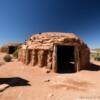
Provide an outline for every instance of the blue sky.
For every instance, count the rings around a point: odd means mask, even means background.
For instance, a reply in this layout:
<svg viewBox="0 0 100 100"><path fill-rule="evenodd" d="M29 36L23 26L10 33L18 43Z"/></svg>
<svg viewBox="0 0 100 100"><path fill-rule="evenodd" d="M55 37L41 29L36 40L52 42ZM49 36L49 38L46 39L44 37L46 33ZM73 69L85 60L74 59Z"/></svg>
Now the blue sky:
<svg viewBox="0 0 100 100"><path fill-rule="evenodd" d="M19 42L23 42L28 37L34 33L43 32L47 32L52 31L57 32L73 32L77 34L88 44L90 48L96 48L100 47L100 4L100 0L0 0L0 45L4 44L8 42L14 42L12 41Z"/></svg>

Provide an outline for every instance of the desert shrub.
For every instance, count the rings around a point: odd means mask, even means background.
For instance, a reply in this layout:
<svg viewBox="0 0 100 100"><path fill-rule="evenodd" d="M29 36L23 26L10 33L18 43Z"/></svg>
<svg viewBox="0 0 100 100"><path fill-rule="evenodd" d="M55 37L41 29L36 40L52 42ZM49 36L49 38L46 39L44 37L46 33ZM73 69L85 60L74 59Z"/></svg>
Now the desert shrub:
<svg viewBox="0 0 100 100"><path fill-rule="evenodd" d="M5 62L9 62L13 59L12 58L9 54L7 55L5 55L3 59L4 59Z"/></svg>
<svg viewBox="0 0 100 100"><path fill-rule="evenodd" d="M91 52L90 57L94 58L96 56L94 55L96 54L92 53Z"/></svg>
<svg viewBox="0 0 100 100"><path fill-rule="evenodd" d="M91 59L94 59L95 55L96 54L91 53L90 56Z"/></svg>
<svg viewBox="0 0 100 100"><path fill-rule="evenodd" d="M96 61L100 61L100 53L96 54L94 58Z"/></svg>
<svg viewBox="0 0 100 100"><path fill-rule="evenodd" d="M17 48L13 54L13 57L16 58L18 58L18 50Z"/></svg>

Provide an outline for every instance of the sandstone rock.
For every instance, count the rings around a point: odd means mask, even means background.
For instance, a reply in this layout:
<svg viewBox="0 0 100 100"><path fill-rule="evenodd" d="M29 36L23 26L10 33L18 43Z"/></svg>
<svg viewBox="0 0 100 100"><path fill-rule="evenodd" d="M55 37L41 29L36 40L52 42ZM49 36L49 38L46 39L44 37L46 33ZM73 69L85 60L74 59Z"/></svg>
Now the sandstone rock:
<svg viewBox="0 0 100 100"><path fill-rule="evenodd" d="M46 73L50 73L51 72L49 68L47 71L46 69Z"/></svg>
<svg viewBox="0 0 100 100"><path fill-rule="evenodd" d="M48 93L48 98L50 98L54 96L53 92L52 94L51 92L49 95Z"/></svg>
<svg viewBox="0 0 100 100"><path fill-rule="evenodd" d="M50 82L50 79L48 79L43 82Z"/></svg>

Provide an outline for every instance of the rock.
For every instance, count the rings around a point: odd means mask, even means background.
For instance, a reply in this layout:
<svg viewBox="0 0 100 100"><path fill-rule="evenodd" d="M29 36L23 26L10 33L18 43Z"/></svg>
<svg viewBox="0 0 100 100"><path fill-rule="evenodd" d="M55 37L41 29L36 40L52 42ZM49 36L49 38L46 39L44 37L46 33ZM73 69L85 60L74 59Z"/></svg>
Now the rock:
<svg viewBox="0 0 100 100"><path fill-rule="evenodd" d="M46 73L49 73L52 72L48 69L47 71L46 69Z"/></svg>
<svg viewBox="0 0 100 100"><path fill-rule="evenodd" d="M10 86L7 84L1 84L0 87L0 92L1 92Z"/></svg>
<svg viewBox="0 0 100 100"><path fill-rule="evenodd" d="M50 79L48 79L43 82L50 82Z"/></svg>
<svg viewBox="0 0 100 100"><path fill-rule="evenodd" d="M50 98L54 96L53 92L52 94L51 92L49 95L48 93L48 98Z"/></svg>

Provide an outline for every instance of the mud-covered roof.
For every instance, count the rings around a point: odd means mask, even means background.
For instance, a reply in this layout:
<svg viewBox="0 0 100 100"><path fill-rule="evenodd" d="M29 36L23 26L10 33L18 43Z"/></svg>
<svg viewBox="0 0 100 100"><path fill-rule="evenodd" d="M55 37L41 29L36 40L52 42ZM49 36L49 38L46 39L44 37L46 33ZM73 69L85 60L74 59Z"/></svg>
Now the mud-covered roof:
<svg viewBox="0 0 100 100"><path fill-rule="evenodd" d="M23 48L27 48L25 47L32 49L32 48L36 48L51 49L52 48L54 44L65 44L70 43L71 44L75 43L79 44L83 44L83 41L80 39L81 38L73 33L69 33L57 32L42 32L44 33L40 33L32 35L29 39L25 41L25 42L22 46Z"/></svg>

